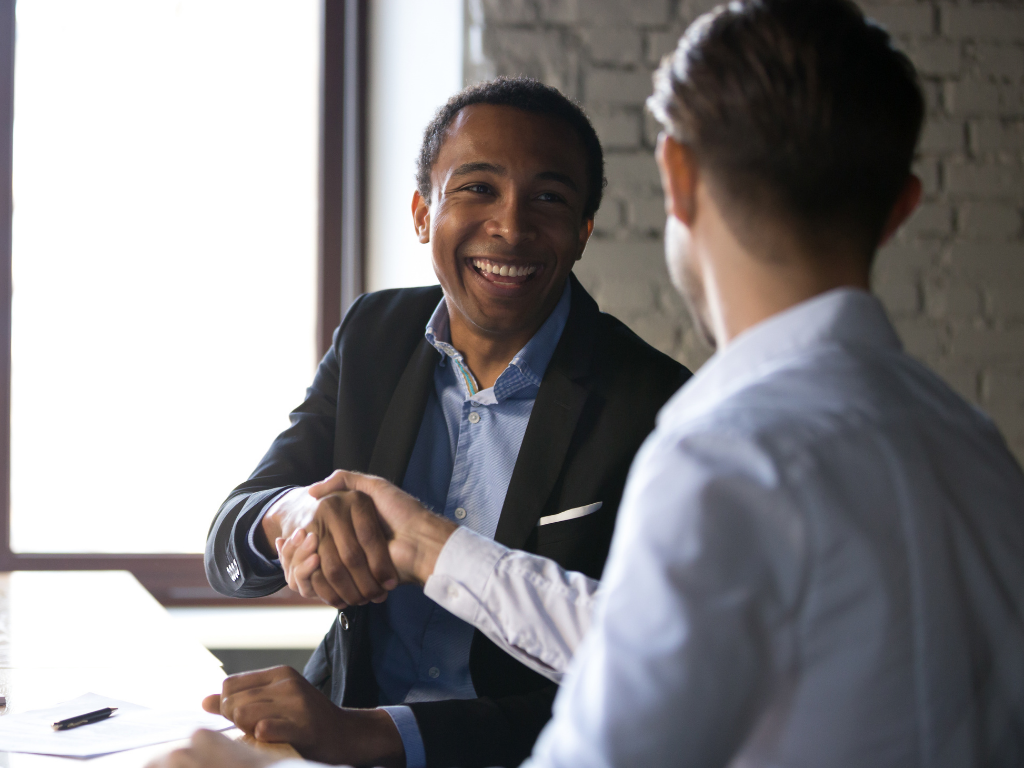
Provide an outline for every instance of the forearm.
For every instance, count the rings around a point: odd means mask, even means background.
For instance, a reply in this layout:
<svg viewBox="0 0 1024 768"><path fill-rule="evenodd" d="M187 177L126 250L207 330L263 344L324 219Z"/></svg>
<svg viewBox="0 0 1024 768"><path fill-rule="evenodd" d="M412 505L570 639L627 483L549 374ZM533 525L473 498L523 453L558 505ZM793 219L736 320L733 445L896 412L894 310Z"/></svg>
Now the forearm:
<svg viewBox="0 0 1024 768"><path fill-rule="evenodd" d="M502 649L533 670L556 682L560 681L590 626L599 582L578 573L564 570L556 562L540 556L506 548L467 529L460 529L449 537L434 559L423 593L447 610L477 628Z"/></svg>

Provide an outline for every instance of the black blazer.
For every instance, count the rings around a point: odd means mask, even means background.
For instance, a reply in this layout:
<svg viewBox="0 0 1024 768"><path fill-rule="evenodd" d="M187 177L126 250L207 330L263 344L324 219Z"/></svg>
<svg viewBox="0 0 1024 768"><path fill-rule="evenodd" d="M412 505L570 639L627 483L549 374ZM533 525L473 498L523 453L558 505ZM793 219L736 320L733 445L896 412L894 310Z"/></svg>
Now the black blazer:
<svg viewBox="0 0 1024 768"><path fill-rule="evenodd" d="M495 541L551 558L566 568L599 578L607 555L625 479L634 454L653 427L657 410L691 374L674 360L653 349L612 316L602 313L573 275L571 308L565 329L545 373L519 453L496 530ZM419 430L439 355L424 339L424 327L442 296L440 287L389 290L361 296L345 316L303 402L291 415L291 426L278 436L252 476L225 500L209 532L205 561L209 582L222 594L246 598L270 594L284 587L283 575L263 576L254 573L239 552L258 513L285 488L309 485L338 468L366 471L401 484ZM479 698L412 704L431 767L517 765L526 757L549 715L557 687L510 657L477 631L471 646L470 671ZM371 665L367 616L374 605L345 609L307 665L304 675L341 706L372 707L379 703ZM604 506L586 517L537 527L538 518L599 501Z"/></svg>

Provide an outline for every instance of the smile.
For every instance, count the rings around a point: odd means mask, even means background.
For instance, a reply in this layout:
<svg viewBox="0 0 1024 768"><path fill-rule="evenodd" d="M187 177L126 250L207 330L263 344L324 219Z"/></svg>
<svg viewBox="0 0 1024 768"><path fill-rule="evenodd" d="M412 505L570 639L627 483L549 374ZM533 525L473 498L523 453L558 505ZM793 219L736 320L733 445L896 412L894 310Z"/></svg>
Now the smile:
<svg viewBox="0 0 1024 768"><path fill-rule="evenodd" d="M487 259L474 258L469 260L476 271L482 275L487 281L500 285L519 285L529 280L539 267L535 265L529 265L525 264L519 265L495 262Z"/></svg>

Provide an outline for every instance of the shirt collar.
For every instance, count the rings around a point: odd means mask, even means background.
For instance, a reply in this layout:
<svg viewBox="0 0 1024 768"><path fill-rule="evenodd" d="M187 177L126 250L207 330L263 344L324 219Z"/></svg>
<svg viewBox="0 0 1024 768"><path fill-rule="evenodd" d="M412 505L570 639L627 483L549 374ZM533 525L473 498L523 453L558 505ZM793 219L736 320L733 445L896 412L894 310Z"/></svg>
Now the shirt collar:
<svg viewBox="0 0 1024 768"><path fill-rule="evenodd" d="M560 299L546 320L534 335L513 358L508 365L516 367L529 383L539 387L548 366L566 325L571 306L571 283L567 279ZM464 359L461 353L451 345L450 328L450 318L447 307L446 300L442 298L425 327L425 339L441 353L442 359L448 357L463 363ZM509 370L508 369L500 375L494 389L499 389L499 383ZM504 399L499 394L498 399Z"/></svg>
<svg viewBox="0 0 1024 768"><path fill-rule="evenodd" d="M879 300L867 291L851 288L837 288L816 296L768 318L739 334L724 348L715 353L663 408L658 423L669 414L685 414L689 417L705 412L785 360L817 347L828 344L900 351L902 345Z"/></svg>

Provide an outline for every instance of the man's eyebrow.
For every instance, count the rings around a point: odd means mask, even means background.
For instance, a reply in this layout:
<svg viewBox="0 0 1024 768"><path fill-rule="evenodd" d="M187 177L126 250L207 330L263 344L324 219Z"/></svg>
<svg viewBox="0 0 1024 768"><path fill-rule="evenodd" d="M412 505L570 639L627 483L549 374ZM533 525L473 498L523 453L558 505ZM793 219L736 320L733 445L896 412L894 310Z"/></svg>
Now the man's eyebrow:
<svg viewBox="0 0 1024 768"><path fill-rule="evenodd" d="M502 166L484 162L463 163L452 172L452 178L480 172L488 172L503 175L508 171Z"/></svg>
<svg viewBox="0 0 1024 768"><path fill-rule="evenodd" d="M569 175L554 171L547 171L537 174L537 178L540 179L558 182L563 184L576 192L579 191L576 183Z"/></svg>

